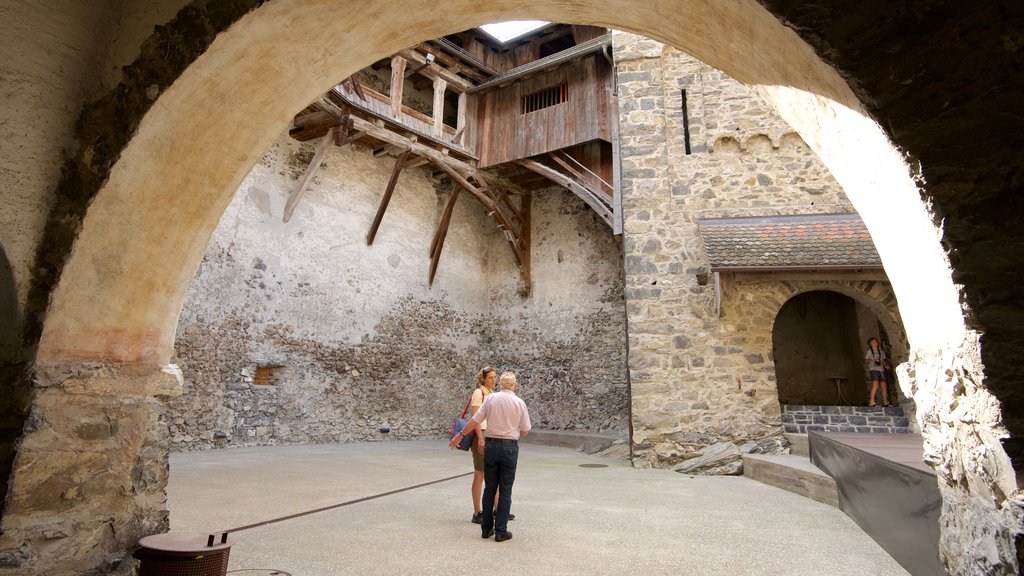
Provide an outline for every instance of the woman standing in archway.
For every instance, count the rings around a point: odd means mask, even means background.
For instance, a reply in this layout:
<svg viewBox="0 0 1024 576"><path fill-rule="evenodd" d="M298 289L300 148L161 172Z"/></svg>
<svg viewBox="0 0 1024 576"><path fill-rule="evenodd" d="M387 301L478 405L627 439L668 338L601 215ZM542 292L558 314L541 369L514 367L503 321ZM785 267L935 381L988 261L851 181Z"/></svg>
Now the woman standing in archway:
<svg viewBox="0 0 1024 576"><path fill-rule="evenodd" d="M873 336L867 340L868 345L868 349L865 355L864 363L868 368L872 383L868 406L873 407L878 405L875 402L876 392L881 386L883 402L883 406L887 407L891 406L889 398L886 372L888 371L889 365L885 352L881 350L878 339Z"/></svg>

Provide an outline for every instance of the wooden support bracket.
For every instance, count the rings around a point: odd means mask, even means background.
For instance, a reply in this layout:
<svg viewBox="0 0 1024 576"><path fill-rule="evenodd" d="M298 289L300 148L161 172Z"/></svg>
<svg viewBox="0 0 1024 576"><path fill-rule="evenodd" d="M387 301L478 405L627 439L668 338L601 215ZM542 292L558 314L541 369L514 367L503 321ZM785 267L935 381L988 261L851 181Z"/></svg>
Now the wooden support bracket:
<svg viewBox="0 0 1024 576"><path fill-rule="evenodd" d="M614 228L611 208L605 202L599 194L591 190L586 186L552 168L531 159L518 160L520 165L545 177L557 184L566 188L581 198L586 203L610 226Z"/></svg>
<svg viewBox="0 0 1024 576"><path fill-rule="evenodd" d="M372 245L397 183L399 175L405 164L409 156L410 152L407 150L397 157L393 169L392 173L369 231L366 236L366 242L368 246Z"/></svg>
<svg viewBox="0 0 1024 576"><path fill-rule="evenodd" d="M319 141L313 158L306 170L298 185L289 196L285 206L283 220L286 224L290 219L295 209L305 192L306 186L318 169L329 146L334 138L332 132L328 132Z"/></svg>
<svg viewBox="0 0 1024 576"><path fill-rule="evenodd" d="M453 190L448 200L434 236L430 250L431 261L428 276L428 286L432 286L442 250L444 241L446 237L455 203L459 195L460 189L456 187Z"/></svg>

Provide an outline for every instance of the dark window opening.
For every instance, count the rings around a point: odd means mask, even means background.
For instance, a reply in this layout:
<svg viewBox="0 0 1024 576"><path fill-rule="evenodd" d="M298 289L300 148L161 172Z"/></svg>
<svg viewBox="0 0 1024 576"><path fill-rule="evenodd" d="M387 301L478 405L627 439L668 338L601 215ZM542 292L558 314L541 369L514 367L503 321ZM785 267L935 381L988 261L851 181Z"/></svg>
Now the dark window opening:
<svg viewBox="0 0 1024 576"><path fill-rule="evenodd" d="M543 58L555 54L573 47L576 44L570 33L564 35L539 45L539 58Z"/></svg>
<svg viewBox="0 0 1024 576"><path fill-rule="evenodd" d="M522 97L521 108L521 113L525 114L567 102L568 96L568 84L564 82L559 84Z"/></svg>
<svg viewBox="0 0 1024 576"><path fill-rule="evenodd" d="M458 110L459 94L446 89L444 96L444 107L442 117L442 122L447 126L453 128L457 128L458 116Z"/></svg>
<svg viewBox="0 0 1024 576"><path fill-rule="evenodd" d="M681 92L682 99L681 108L683 119L684 146L686 155L691 155L691 146L688 111L687 94L685 89Z"/></svg>

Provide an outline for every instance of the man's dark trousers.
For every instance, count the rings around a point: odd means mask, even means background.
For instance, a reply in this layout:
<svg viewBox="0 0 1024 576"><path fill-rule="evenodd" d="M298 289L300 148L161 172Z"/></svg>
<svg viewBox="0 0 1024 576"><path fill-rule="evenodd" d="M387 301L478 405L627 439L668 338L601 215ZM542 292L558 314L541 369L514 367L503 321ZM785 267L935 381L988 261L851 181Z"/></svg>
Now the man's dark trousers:
<svg viewBox="0 0 1024 576"><path fill-rule="evenodd" d="M514 440L507 440L495 438L487 438L485 442L484 467L485 486L482 499L483 505L481 521L481 528L485 534L493 529L498 533L507 532L507 526L512 500L512 488L515 478L518 455L518 442ZM498 505L496 514L492 512L492 507L496 493L498 493Z"/></svg>

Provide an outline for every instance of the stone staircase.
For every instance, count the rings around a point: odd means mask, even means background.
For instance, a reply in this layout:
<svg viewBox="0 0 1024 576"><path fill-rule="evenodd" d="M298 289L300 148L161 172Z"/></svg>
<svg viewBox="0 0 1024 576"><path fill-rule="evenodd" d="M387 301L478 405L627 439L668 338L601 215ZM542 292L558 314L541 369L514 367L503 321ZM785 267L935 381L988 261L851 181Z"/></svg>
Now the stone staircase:
<svg viewBox="0 0 1024 576"><path fill-rule="evenodd" d="M792 434L806 434L808 430L835 432L875 433L910 433L909 420L900 406L888 407L840 406L783 405L781 417L784 432Z"/></svg>

